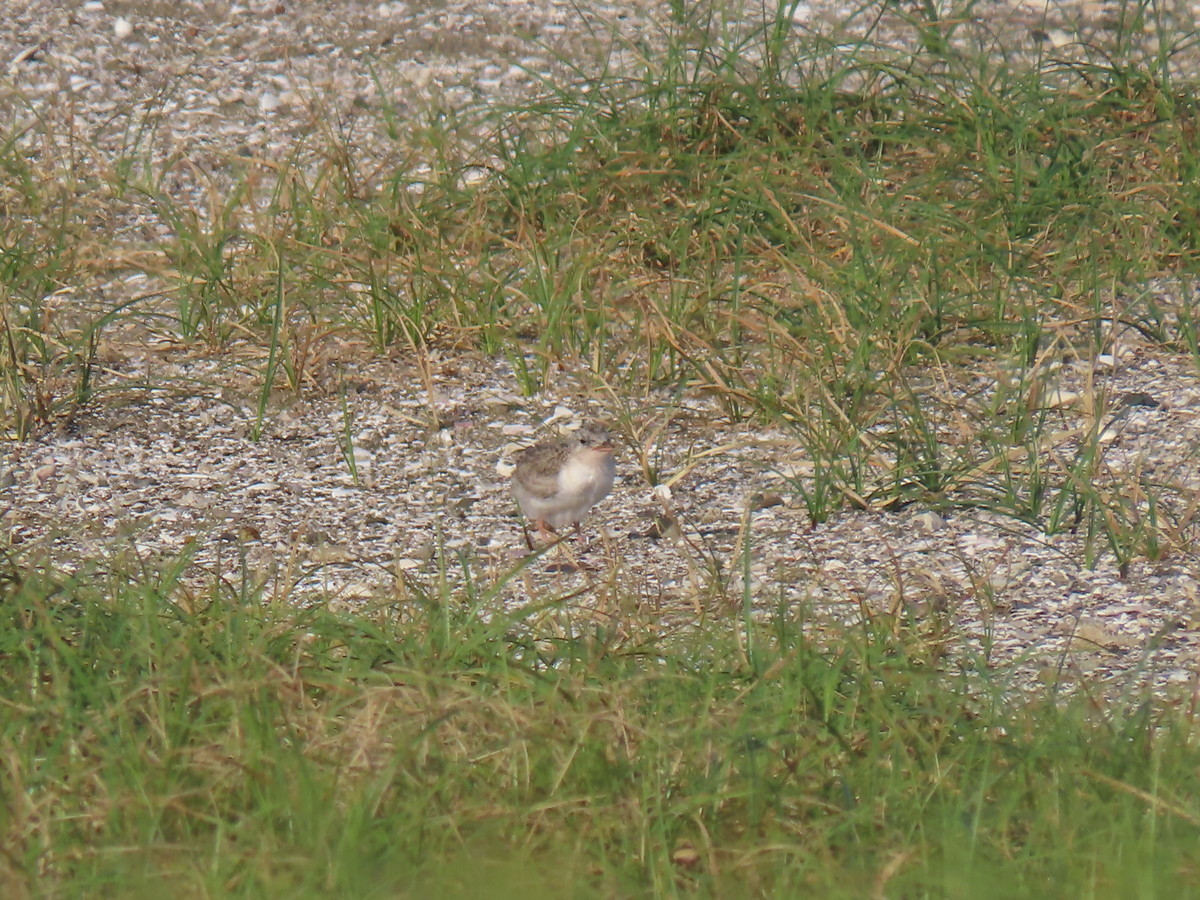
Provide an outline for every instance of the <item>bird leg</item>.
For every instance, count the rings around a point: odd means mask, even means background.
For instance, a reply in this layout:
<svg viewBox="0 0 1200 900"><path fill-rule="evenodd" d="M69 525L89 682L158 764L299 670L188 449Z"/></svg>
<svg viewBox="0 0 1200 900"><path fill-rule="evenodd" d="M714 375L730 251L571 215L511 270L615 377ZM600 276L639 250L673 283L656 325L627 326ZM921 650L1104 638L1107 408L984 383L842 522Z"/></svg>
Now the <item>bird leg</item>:
<svg viewBox="0 0 1200 900"><path fill-rule="evenodd" d="M569 572L578 571L584 568L566 540L547 522L539 519L534 521L534 526L538 539L542 541L543 549L552 544L555 548L555 554L559 561L551 564L548 568L549 571ZM531 535L527 523L523 523L523 531L527 546L531 552L537 552L537 548ZM580 523L576 522L574 526L577 541L582 541L582 532ZM561 560L565 555L566 561Z"/></svg>
<svg viewBox="0 0 1200 900"><path fill-rule="evenodd" d="M538 523L543 536L553 541L557 561L548 566L548 571L563 572L572 572L581 570L583 567L565 536L560 536L554 528L544 521ZM575 531L578 536L580 529L579 523L575 523Z"/></svg>
<svg viewBox="0 0 1200 900"><path fill-rule="evenodd" d="M581 552L588 549L589 545L584 536L582 529L581 522L574 522L575 542Z"/></svg>
<svg viewBox="0 0 1200 900"><path fill-rule="evenodd" d="M534 521L534 526L539 539L543 541L543 546L548 544L557 539L557 535L554 529L544 520L538 519ZM528 523L523 522L523 532L528 549L532 552L536 552L536 547L533 540L530 535Z"/></svg>

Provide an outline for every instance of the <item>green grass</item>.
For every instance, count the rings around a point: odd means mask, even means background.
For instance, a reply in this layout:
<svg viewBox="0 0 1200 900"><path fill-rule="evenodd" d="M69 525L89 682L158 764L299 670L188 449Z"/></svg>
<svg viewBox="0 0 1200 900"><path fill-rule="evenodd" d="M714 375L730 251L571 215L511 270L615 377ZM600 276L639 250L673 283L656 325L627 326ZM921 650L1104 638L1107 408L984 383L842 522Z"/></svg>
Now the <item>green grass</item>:
<svg viewBox="0 0 1200 900"><path fill-rule="evenodd" d="M461 598L432 591L354 614L268 603L203 577L184 557L150 570L116 556L70 574L10 556L5 564L0 678L4 896L152 896L167 878L179 896L477 896L482 892L543 895L900 896L1186 896L1200 873L1200 770L1193 708L1156 709L1138 696L1120 706L1019 696L986 672L929 666L914 637L864 630L831 635L799 611L783 611L744 632L723 619L663 637L634 613L618 636L581 623L565 636L537 614L495 616L486 624Z"/></svg>
<svg viewBox="0 0 1200 900"><path fill-rule="evenodd" d="M257 349L260 369L253 434L268 428L273 391L306 392L331 336L423 357L431 345L474 348L509 359L520 390L536 394L555 360L568 359L617 396L644 398L659 390L712 393L731 417L760 419L789 431L818 474L795 485L817 523L849 505L888 509L916 501L991 509L1056 530L1087 525L1097 557L1115 556L1119 564L1183 546L1196 534L1195 517L1173 483L1131 484L1107 475L1094 429L1063 443L1061 420L1043 404L1057 364L1104 354L1125 326L1174 352L1200 359L1194 303L1166 303L1147 287L1152 278L1194 279L1200 234L1196 90L1165 62L1193 51L1191 36L1116 31L1108 46L1076 47L1072 57L1011 60L966 20L932 21L932 7L911 16L924 51L913 54L866 39L835 44L798 36L781 18L750 34L724 34L707 6L679 6L664 52L640 52L642 70L624 75L585 72L512 109L436 112L403 130L387 107L378 112L371 151L332 127L298 143L282 163L232 156L208 172L178 158L154 164L154 129L133 130L119 159L102 171L82 171L68 124L44 118L0 138L0 160L8 174L1 274L0 409L19 438L71 413L105 388L93 378L95 347L113 320L135 321L216 354L233 344ZM133 270L150 274L161 289L114 305L55 294ZM162 224L168 236L150 246L97 229L84 239L71 205L91 221L123 210ZM947 409L942 387L964 393ZM1131 26L1153 10L1129 7Z"/></svg>
<svg viewBox="0 0 1200 900"><path fill-rule="evenodd" d="M372 124L389 149L374 156L347 131L318 132L272 163L232 155L205 172L181 158L154 163L155 128L130 126L118 159L84 151L68 114L14 107L0 122L0 418L5 437L23 440L123 391L205 391L196 384L128 384L96 363L116 324L165 335L201 352L257 367L250 434L268 434L278 392L312 396L331 337L371 353L477 350L511 361L516 386L534 395L557 360L588 373L621 429L634 439L667 427L681 395L711 394L727 415L781 428L812 465L792 486L815 524L852 505L887 511L908 503L985 509L1084 537L1084 562L1196 557L1197 505L1174 480L1112 471L1099 434L1117 398L1067 413L1048 402L1056 366L1109 352L1119 325L1134 328L1166 353L1200 361L1195 302L1168 303L1149 287L1153 278L1195 284L1200 248L1200 85L1168 65L1196 42L1162 22L1142 46L1153 7L1128 4L1108 46L1079 47L1073 57L1011 60L965 15L908 12L920 51L799 37L781 14L753 34L724 32L709 7L680 4L663 52L642 51L636 73L584 72L507 111L467 110L400 125L386 107ZM5 896L158 896L165 881L181 896L606 896L1181 897L1200 884L1200 767L1194 705L1021 693L966 651L902 629L832 631L799 609L756 619L769 600L747 594L745 610L667 634L632 611L617 631L577 621L566 633L541 612L482 616L490 585L463 596L432 584L360 613L263 601L249 588L209 582L186 558L149 566L114 553L58 570L36 555L3 545L0 647L0 888ZM113 226L127 212L168 229L154 244ZM99 287L132 274L150 278L146 292L112 299ZM345 406L340 446L354 473L350 412ZM642 453L642 474L656 482L659 461Z"/></svg>

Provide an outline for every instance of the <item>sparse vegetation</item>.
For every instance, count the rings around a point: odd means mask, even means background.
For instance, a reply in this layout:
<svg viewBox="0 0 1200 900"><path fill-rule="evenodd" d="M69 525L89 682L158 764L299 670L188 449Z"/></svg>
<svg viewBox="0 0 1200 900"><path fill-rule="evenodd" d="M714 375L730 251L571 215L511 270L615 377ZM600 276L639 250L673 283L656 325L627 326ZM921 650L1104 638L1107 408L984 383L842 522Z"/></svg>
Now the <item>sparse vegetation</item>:
<svg viewBox="0 0 1200 900"><path fill-rule="evenodd" d="M268 425L277 391L303 396L324 339L344 334L366 353L464 346L509 360L524 392L540 391L552 361L570 358L609 393L615 425L636 438L671 420L639 421L633 400L660 389L713 394L727 413L784 429L812 464L788 479L814 524L852 507L978 508L1086 536L1087 563L1195 556L1198 504L1177 473L1109 467L1103 437L1128 404L1120 397L1053 397L1058 366L1109 354L1121 328L1200 360L1194 287L1200 251L1197 75L1177 71L1196 36L1163 28L1143 47L1151 5L1127 5L1111 44L1016 60L970 30L969 6L941 18L929 3L909 14L918 52L866 39L836 46L792 32L786 3L760 31L724 33L703 7L676 4L675 31L661 52L629 47L641 71L577 77L506 111L473 110L400 130L385 105L377 125L397 143L388 166L373 165L332 127L272 165L232 155L209 170L150 152L155 128L133 128L119 164L91 170L67 123L36 115L0 116L0 419L7 439L21 440L120 390L188 390L97 375L97 344L115 324L135 326L257 367L252 434ZM1200 889L1200 757L1195 704L1020 690L979 660L941 666L944 630L897 615L840 631L743 589L742 606L680 627L630 607L613 616L573 614L568 595L519 611L493 609L494 584L413 576L402 599L360 610L297 605L206 574L185 554L155 562L113 554L65 568L0 536L0 797L0 892L7 896L155 896L168 881L181 896L566 896L1187 897ZM133 274L151 287L116 299L82 290ZM153 245L119 227L130 212L165 226ZM350 412L343 399L342 455L357 480ZM659 479L656 459L637 460L648 483Z"/></svg>

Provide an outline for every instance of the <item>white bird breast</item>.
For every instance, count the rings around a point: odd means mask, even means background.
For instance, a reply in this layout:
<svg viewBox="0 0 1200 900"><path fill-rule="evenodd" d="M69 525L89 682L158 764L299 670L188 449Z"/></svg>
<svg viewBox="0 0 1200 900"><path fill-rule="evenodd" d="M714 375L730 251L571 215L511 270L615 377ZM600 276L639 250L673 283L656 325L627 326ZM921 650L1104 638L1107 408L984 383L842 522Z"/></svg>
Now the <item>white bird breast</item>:
<svg viewBox="0 0 1200 900"><path fill-rule="evenodd" d="M615 465L611 456L607 454L580 453L566 464L560 472L559 483L562 493L592 498L591 502L595 503L609 492L613 484L615 472Z"/></svg>

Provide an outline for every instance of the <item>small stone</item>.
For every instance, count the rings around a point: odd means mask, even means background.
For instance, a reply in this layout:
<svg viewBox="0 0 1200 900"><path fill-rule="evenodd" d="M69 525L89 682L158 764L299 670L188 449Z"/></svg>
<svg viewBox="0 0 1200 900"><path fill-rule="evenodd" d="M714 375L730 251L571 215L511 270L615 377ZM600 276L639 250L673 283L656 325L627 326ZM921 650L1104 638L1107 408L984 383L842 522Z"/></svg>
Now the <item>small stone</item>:
<svg viewBox="0 0 1200 900"><path fill-rule="evenodd" d="M757 492L752 495L749 500L749 507L751 511L756 511L763 510L778 506L783 505L784 501L783 497L777 492L771 491Z"/></svg>
<svg viewBox="0 0 1200 900"><path fill-rule="evenodd" d="M1128 392L1121 399L1120 406L1131 407L1160 408L1164 405L1151 395L1145 392Z"/></svg>
<svg viewBox="0 0 1200 900"><path fill-rule="evenodd" d="M684 536L677 518L662 513L655 515L652 523L646 531L641 533L634 532L629 536L647 538L655 541L662 540L668 540L676 544L684 542Z"/></svg>
<svg viewBox="0 0 1200 900"><path fill-rule="evenodd" d="M807 23L812 19L813 13L810 4L801 2L796 4L791 8L790 17L793 23Z"/></svg>
<svg viewBox="0 0 1200 900"><path fill-rule="evenodd" d="M933 510L927 510L914 516L913 521L914 526L920 531L927 534L931 534L942 530L947 527L947 522L943 517Z"/></svg>
<svg viewBox="0 0 1200 900"><path fill-rule="evenodd" d="M1063 29L1052 29L1046 32L1046 39L1053 47L1058 48L1062 47L1073 42L1076 38L1071 33Z"/></svg>
<svg viewBox="0 0 1200 900"><path fill-rule="evenodd" d="M1137 639L1131 636L1114 630L1095 620L1081 620L1069 632L1070 646L1072 650L1090 650L1103 649L1113 651L1119 651L1136 647L1140 644Z"/></svg>
<svg viewBox="0 0 1200 900"><path fill-rule="evenodd" d="M352 561L354 556L350 549L344 545L335 543L319 543L314 548L311 554L313 561L321 563L339 563Z"/></svg>
<svg viewBox="0 0 1200 900"><path fill-rule="evenodd" d="M357 581L345 585L339 592L339 599L346 601L361 601L368 600L374 595L371 586L365 582Z"/></svg>
<svg viewBox="0 0 1200 900"><path fill-rule="evenodd" d="M1045 400L1047 408L1061 408L1076 405L1080 399L1080 394L1074 391L1059 389L1048 393Z"/></svg>
<svg viewBox="0 0 1200 900"><path fill-rule="evenodd" d="M213 504L214 498L209 494L188 490L179 498L179 503L182 507L194 509L207 509Z"/></svg>
<svg viewBox="0 0 1200 900"><path fill-rule="evenodd" d="M678 866L685 868L691 868L697 865L702 858L700 853L694 846L687 842L683 842L672 852L672 861Z"/></svg>

